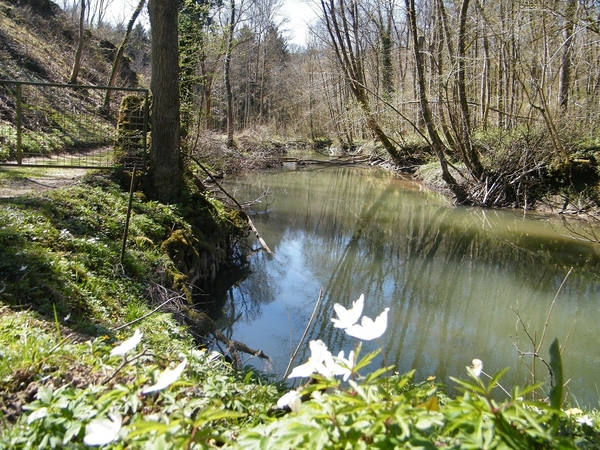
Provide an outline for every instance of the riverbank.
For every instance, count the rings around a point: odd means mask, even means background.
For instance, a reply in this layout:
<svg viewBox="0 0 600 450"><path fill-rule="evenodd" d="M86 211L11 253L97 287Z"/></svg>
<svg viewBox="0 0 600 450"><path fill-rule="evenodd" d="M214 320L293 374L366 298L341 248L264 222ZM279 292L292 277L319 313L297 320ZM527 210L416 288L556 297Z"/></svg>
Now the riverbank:
<svg viewBox="0 0 600 450"><path fill-rule="evenodd" d="M500 401L494 410L485 407L486 389L494 389L485 379L471 378L467 371L455 375L469 383L468 392L481 392L449 399L435 379L416 382L411 375L384 374L369 366L368 359L350 369L354 381L344 382L342 378L321 379L319 383L305 386L303 404L291 403L295 412L287 413L281 398L290 388L249 369L235 370L210 341L199 347L189 324L177 320L177 308L190 302L182 290L169 289L165 279L175 283L174 273L185 273L161 244L173 229L192 229L176 206L149 202L136 194L125 255L120 261L122 231L129 195L104 177L88 176L71 185L31 196L2 199L0 214L0 243L2 247L0 299L0 376L4 387L0 394L1 427L0 446L9 448L84 447L95 439L108 439L108 445L142 448L168 446L172 448L260 448L313 448L318 441L322 449L361 445L407 446L427 443L431 446L459 447L479 434L499 442L539 443L549 449L559 442L590 447L599 444L597 411L557 410L525 399ZM222 210L211 207L209 217L224 219ZM500 417L500 412L510 419L498 422L482 418ZM480 428L473 428L474 415L481 418ZM202 229L209 244L211 237L209 226ZM517 427L510 433L495 423ZM328 420L330 408L335 409L336 421Z"/></svg>
<svg viewBox="0 0 600 450"><path fill-rule="evenodd" d="M499 140L492 132L478 136L477 145L487 169L481 179L477 180L468 175L469 171L463 165L449 161L449 171L467 194L467 204L492 209L505 208L581 217L594 223L600 209L600 168L595 157L596 141L578 141L568 145L570 149L568 163L539 143L533 145L519 138L508 135ZM222 135L206 132L196 140L192 154L196 155L219 176L225 176L242 171L278 167L285 163L293 162L304 165L326 160L331 164L361 164L379 167L401 175L411 175L427 189L442 193L452 199L454 195L443 180L440 165L431 148L420 138L407 136L401 147L402 161L395 165L384 150L375 141L364 141L349 149L344 149L330 141L293 141L279 140L250 133L238 136L236 148L228 148Z"/></svg>

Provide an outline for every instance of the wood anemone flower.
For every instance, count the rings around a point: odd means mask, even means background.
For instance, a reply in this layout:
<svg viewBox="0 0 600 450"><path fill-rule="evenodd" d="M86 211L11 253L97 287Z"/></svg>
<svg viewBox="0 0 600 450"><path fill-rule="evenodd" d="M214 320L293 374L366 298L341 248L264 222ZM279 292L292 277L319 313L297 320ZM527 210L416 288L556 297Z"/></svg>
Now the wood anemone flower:
<svg viewBox="0 0 600 450"><path fill-rule="evenodd" d="M102 446L114 441L119 437L122 424L122 419L120 415L116 414L109 414L110 419L99 419L91 421L86 427L86 434L83 440L84 444L91 446Z"/></svg>
<svg viewBox="0 0 600 450"><path fill-rule="evenodd" d="M362 314L364 306L364 294L360 294L362 295L354 302L352 308L348 309L338 303L334 304L334 309L338 316L338 318L330 318L336 328L340 328L345 329L354 325L358 320Z"/></svg>
<svg viewBox="0 0 600 450"><path fill-rule="evenodd" d="M312 374L317 373L325 377L330 378L336 375L341 375L346 373L345 368L338 365L334 360L332 355L328 350L325 344L320 340L312 340L309 344L311 355L306 363L303 364L294 368L288 377L289 378L302 377L310 377Z"/></svg>
<svg viewBox="0 0 600 450"><path fill-rule="evenodd" d="M387 328L387 319L389 308L385 308L384 310L374 321L368 317L363 316L360 324L355 324L345 329L346 333L350 336L366 341L372 340L381 337L385 332Z"/></svg>
<svg viewBox="0 0 600 450"><path fill-rule="evenodd" d="M162 372L158 377L155 384L151 386L147 387L142 390L142 394L146 394L164 389L169 386L177 380L181 375L183 371L187 364L187 359L184 359L178 366L173 369L167 369Z"/></svg>
<svg viewBox="0 0 600 450"><path fill-rule="evenodd" d="M468 368L471 373L476 377L478 377L481 375L483 368L483 364L481 360L479 359L473 359L472 362L472 366Z"/></svg>
<svg viewBox="0 0 600 450"><path fill-rule="evenodd" d="M285 394L279 399L277 403L277 407L282 409L289 408L293 413L297 414L300 410L302 400L300 394L295 390L291 390Z"/></svg>
<svg viewBox="0 0 600 450"><path fill-rule="evenodd" d="M132 337L131 337L118 346L112 349L109 356L123 355L132 350L139 344L142 338L143 334L137 328Z"/></svg>
<svg viewBox="0 0 600 450"><path fill-rule="evenodd" d="M342 375L344 381L347 381L350 377L354 368L355 356L354 350L350 351L347 360L344 356L344 351L342 350L335 359L336 359L339 369L336 375Z"/></svg>

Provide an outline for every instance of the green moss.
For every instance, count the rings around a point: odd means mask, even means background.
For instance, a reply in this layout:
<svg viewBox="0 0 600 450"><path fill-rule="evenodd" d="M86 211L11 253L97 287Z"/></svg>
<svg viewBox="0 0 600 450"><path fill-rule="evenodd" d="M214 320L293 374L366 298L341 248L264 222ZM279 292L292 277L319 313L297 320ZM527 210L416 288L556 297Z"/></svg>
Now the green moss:
<svg viewBox="0 0 600 450"><path fill-rule="evenodd" d="M185 292L188 302L193 303L190 285L213 275L214 268L223 263L226 256L222 250L227 233L232 229L224 209L217 210L212 202L204 202L204 210L192 225L187 223L180 213L182 208L145 201L142 196L136 196L133 206L124 262L120 262L121 245L129 195L107 179L97 176L90 176L80 185L48 192L40 197L28 197L5 200L0 212L0 284L0 302L11 305L26 306L53 318L53 304L65 315L71 314L74 319L100 324L109 323L122 315L128 300L144 299L149 281L153 280ZM219 230L220 224L225 224L225 230Z"/></svg>

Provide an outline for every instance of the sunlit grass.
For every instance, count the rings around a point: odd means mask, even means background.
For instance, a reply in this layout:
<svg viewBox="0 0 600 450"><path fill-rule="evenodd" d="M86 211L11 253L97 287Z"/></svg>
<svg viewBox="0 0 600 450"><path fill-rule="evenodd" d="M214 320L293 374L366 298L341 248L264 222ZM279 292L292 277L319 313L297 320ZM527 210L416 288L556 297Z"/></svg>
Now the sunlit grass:
<svg viewBox="0 0 600 450"><path fill-rule="evenodd" d="M5 201L0 211L0 374L0 448L83 448L84 439L94 443L93 425L109 423L113 428L108 444L118 448L316 448L439 448L503 448L516 444L521 448L600 448L599 415L597 410L558 409L530 398L531 386L496 398L502 372L489 382L479 370L453 375L464 391L450 399L436 380L414 381L414 373L398 374L386 368L372 367L376 352L360 356L360 345L349 355L331 353L315 340L312 344L313 360L298 363L294 374L306 379L296 394L289 395L293 413L276 406L289 388L248 370L236 371L222 357L200 350L186 327L169 314L157 310L148 300L148 288L158 273L176 270L160 248L173 228L190 231L191 227L174 206L145 201L140 194L135 198L126 258L120 262L120 246L128 196L109 180L89 177L83 185ZM361 339L377 339L387 328L387 310L373 320L362 317L362 300L348 308L338 305L334 324ZM143 337L122 354L110 356L111 350L134 335L136 329ZM207 202L210 208L203 214L229 222L232 218L219 204Z"/></svg>

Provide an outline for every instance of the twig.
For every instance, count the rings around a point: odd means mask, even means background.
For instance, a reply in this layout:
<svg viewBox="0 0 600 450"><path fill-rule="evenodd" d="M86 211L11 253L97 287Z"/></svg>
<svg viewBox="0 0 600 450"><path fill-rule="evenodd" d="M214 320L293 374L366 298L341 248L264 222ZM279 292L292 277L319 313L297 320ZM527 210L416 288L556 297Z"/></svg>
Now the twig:
<svg viewBox="0 0 600 450"><path fill-rule="evenodd" d="M546 320L540 340L538 347L535 351L539 350L539 349L543 342L545 334L549 324L549 322L553 307L554 306L561 291L568 278L573 270L572 266L561 283L558 289L552 302L547 315Z"/></svg>
<svg viewBox="0 0 600 450"><path fill-rule="evenodd" d="M101 382L101 384L105 384L107 383L115 377L118 373L120 371L129 363L132 362L146 354L148 349L144 349L141 353L135 356L130 359L124 358L123 362L121 364L115 371L112 375L105 380Z"/></svg>
<svg viewBox="0 0 600 450"><path fill-rule="evenodd" d="M144 319L153 314L161 308L170 302L176 299L180 299L185 298L184 295L178 295L168 299L151 311L141 317L138 318L130 322L113 329L113 331L117 331L132 325Z"/></svg>
<svg viewBox="0 0 600 450"><path fill-rule="evenodd" d="M499 383L495 384L508 396L511 397L511 394ZM494 378L485 372L483 371L480 372L491 380Z"/></svg>
<svg viewBox="0 0 600 450"><path fill-rule="evenodd" d="M319 306L322 300L323 296L323 288L320 288L319 296L314 308L311 316L302 336L294 352L291 357L283 377L284 381L290 372L291 366L300 348L304 341L314 319Z"/></svg>
<svg viewBox="0 0 600 450"><path fill-rule="evenodd" d="M531 336L519 313L511 306L511 308L518 318L518 321L521 325L524 331L535 348L535 342L533 338Z"/></svg>

